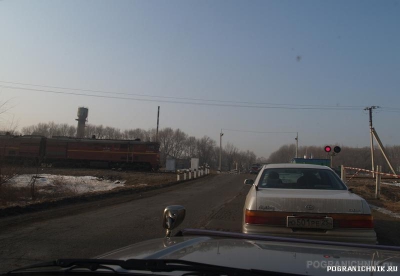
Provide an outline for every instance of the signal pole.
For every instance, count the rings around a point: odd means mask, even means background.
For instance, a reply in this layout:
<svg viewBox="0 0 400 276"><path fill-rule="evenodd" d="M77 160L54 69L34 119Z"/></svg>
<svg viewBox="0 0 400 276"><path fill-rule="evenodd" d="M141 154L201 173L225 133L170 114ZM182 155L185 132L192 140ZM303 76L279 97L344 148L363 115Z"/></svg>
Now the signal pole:
<svg viewBox="0 0 400 276"><path fill-rule="evenodd" d="M370 132L370 136L371 154L372 169L371 170L373 171L372 176L374 179L375 175L374 170L375 172L374 163L374 149L373 140L374 136L373 132L372 117L372 110L375 109L380 108L377 106L370 106L372 107L367 107L363 110L368 110L369 112L369 120Z"/></svg>
<svg viewBox="0 0 400 276"><path fill-rule="evenodd" d="M296 158L298 158L298 132L296 132L296 139L295 137L296 143Z"/></svg>
<svg viewBox="0 0 400 276"><path fill-rule="evenodd" d="M223 135L222 130L221 128L220 137L220 146L219 161L219 173L221 173L221 167L222 151L222 137L224 134Z"/></svg>
<svg viewBox="0 0 400 276"><path fill-rule="evenodd" d="M160 106L158 106L157 121L156 137L156 142L158 142L158 138L159 126L159 118L160 110Z"/></svg>

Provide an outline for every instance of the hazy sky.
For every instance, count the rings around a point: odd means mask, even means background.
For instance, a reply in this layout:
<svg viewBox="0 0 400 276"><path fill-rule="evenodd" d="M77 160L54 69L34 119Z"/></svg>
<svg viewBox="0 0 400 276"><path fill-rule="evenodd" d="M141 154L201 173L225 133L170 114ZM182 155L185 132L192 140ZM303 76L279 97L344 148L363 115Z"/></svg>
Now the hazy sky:
<svg viewBox="0 0 400 276"><path fill-rule="evenodd" d="M295 142L294 138L299 132L299 146L334 144L363 147L369 145L368 113L363 108L374 105L383 107L374 111L374 125L384 144L400 144L400 0L376 1L221 1L187 1L41 0L2 0L0 4L0 101L8 101L8 111L0 116L2 129L14 121L20 128L42 122L50 122L75 124L77 108L82 105L89 108L89 123L106 125L123 129L138 128L148 129L156 127L157 106L161 106L160 127L179 128L188 134L199 138L206 135L219 142L219 132L224 129L223 143L231 142L242 150L252 150L259 156L267 156L282 145ZM49 92L57 92L95 95L96 97ZM244 131L273 132L269 133L242 132Z"/></svg>

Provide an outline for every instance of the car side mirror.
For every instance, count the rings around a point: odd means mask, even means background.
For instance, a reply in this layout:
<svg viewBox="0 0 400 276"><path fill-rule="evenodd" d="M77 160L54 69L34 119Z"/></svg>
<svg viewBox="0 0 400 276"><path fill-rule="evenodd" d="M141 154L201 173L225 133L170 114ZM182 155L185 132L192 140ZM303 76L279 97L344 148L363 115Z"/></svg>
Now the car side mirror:
<svg viewBox="0 0 400 276"><path fill-rule="evenodd" d="M166 229L166 236L164 237L170 237L170 236L172 232L171 231L181 224L184 220L186 211L184 207L179 205L170 205L172 206L168 206L164 209L163 218L163 228Z"/></svg>
<svg viewBox="0 0 400 276"><path fill-rule="evenodd" d="M348 188L348 191L352 193L354 193L354 192L353 188Z"/></svg>
<svg viewBox="0 0 400 276"><path fill-rule="evenodd" d="M245 179L244 182L245 185L253 185L254 184L254 180L252 179Z"/></svg>

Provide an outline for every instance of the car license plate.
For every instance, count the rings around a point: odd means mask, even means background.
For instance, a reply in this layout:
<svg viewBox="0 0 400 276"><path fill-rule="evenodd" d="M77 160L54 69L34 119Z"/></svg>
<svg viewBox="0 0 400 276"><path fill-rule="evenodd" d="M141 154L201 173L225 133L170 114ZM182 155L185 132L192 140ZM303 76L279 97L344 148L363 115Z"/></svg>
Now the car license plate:
<svg viewBox="0 0 400 276"><path fill-rule="evenodd" d="M300 228L321 229L333 229L333 219L330 217L320 218L300 217L291 216L287 216L287 227L294 228Z"/></svg>

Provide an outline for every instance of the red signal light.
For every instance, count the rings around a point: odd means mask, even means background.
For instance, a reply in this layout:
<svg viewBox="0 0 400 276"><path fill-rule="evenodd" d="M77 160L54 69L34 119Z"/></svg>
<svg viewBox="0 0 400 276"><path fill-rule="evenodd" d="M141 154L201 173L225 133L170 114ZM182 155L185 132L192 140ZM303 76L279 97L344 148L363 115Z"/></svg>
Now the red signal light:
<svg viewBox="0 0 400 276"><path fill-rule="evenodd" d="M324 150L326 151L324 152L329 152L327 153L331 152L332 148L329 146L325 146Z"/></svg>

